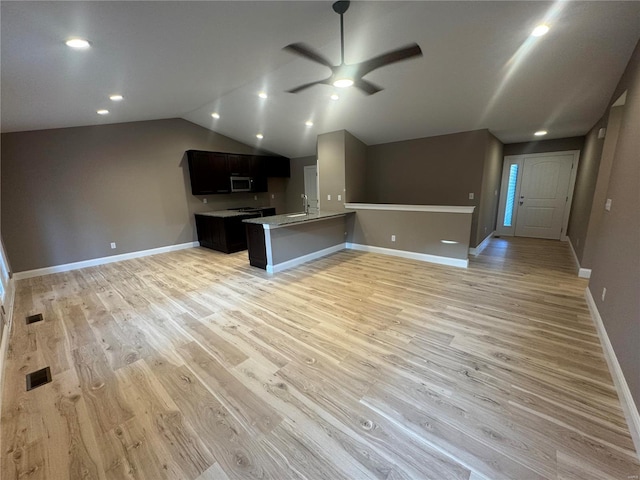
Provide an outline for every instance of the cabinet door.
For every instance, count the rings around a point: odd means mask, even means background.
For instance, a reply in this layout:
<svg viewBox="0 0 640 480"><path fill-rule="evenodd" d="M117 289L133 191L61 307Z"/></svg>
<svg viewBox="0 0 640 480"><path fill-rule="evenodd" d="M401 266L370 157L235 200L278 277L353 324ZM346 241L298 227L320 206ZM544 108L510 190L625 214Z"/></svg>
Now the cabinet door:
<svg viewBox="0 0 640 480"><path fill-rule="evenodd" d="M195 215L197 234L198 240L201 246L205 247L212 248L212 226L209 217L201 215Z"/></svg>
<svg viewBox="0 0 640 480"><path fill-rule="evenodd" d="M219 193L230 193L230 185L227 160L227 155L222 153L191 150L187 152L191 185L193 195L203 195Z"/></svg>
<svg viewBox="0 0 640 480"><path fill-rule="evenodd" d="M228 157L226 154L218 153L211 153L212 160L211 162L212 174L212 182L214 190L214 193L230 193L231 189L229 176L228 161Z"/></svg>
<svg viewBox="0 0 640 480"><path fill-rule="evenodd" d="M229 174L232 176L250 176L251 172L251 166L250 164L251 156L247 155L231 154L227 154L229 169Z"/></svg>
<svg viewBox="0 0 640 480"><path fill-rule="evenodd" d="M277 156L272 156L270 157L265 157L267 166L267 177L290 177L290 162L289 158Z"/></svg>
<svg viewBox="0 0 640 480"><path fill-rule="evenodd" d="M265 239L263 226L259 224L253 224L247 223L245 225L247 238L248 254L250 262L250 265L265 269L267 265L267 260Z"/></svg>
<svg viewBox="0 0 640 480"><path fill-rule="evenodd" d="M266 157L260 156L250 156L250 174L253 179L253 186L252 191L257 192L267 192L268 190L266 162L265 161Z"/></svg>

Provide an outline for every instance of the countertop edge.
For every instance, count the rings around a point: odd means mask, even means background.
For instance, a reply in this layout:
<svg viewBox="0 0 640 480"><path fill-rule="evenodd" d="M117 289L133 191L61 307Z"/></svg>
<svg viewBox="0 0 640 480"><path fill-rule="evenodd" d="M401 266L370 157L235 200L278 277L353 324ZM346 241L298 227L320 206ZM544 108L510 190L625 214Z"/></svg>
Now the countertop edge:
<svg viewBox="0 0 640 480"><path fill-rule="evenodd" d="M471 214L474 212L475 206L458 206L436 205L419 205L397 204L380 204L358 203L345 203L345 208L356 210L375 210L398 211L426 212L445 213L460 213Z"/></svg>

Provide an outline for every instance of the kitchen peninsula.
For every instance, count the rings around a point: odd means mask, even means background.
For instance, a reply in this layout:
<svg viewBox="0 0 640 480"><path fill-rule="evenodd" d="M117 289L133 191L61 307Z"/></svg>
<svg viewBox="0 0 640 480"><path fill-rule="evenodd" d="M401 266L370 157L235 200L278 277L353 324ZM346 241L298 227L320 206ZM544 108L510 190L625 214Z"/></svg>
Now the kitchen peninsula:
<svg viewBox="0 0 640 480"><path fill-rule="evenodd" d="M343 249L348 229L347 220L354 212L319 212L310 214L301 213L278 215L268 217L244 219L246 230L250 264L266 270L271 274L329 254Z"/></svg>

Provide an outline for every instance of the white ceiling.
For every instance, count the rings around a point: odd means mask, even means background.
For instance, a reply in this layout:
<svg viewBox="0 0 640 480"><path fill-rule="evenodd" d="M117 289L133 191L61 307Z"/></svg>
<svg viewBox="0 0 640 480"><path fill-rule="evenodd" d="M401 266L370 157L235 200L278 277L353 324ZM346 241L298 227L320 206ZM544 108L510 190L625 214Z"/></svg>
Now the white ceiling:
<svg viewBox="0 0 640 480"><path fill-rule="evenodd" d="M293 157L315 154L316 135L345 128L369 145L483 128L489 128L504 144L531 140L534 130L548 129L550 139L585 134L601 116L640 36L640 2L353 2L345 17L345 61L352 64L416 41L421 47L425 56L377 70L364 77L385 89L370 97L354 89L339 90L322 84L295 95L284 92L298 85L326 77L330 70L281 50L288 43L305 42L339 64L339 16L332 11L331 2L100 2L1 2L1 131L7 132L180 117L243 142ZM88 51L73 51L63 44L72 36L86 37L93 45ZM551 25L550 33L535 40L528 35L539 22ZM122 93L126 100L117 104L107 99L111 93ZM265 101L256 96L261 89L270 95ZM328 98L335 90L342 96L337 102ZM110 115L102 117L95 112L108 107ZM220 112L220 120L211 118L212 111ZM311 128L303 123L310 118L316 124ZM255 138L259 131L266 136L262 141Z"/></svg>

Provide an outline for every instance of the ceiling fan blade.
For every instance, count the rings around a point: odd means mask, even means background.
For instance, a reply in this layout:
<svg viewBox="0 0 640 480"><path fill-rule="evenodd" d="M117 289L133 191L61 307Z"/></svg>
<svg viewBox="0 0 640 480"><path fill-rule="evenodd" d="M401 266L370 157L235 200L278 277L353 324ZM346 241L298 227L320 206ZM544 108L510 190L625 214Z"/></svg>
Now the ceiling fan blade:
<svg viewBox="0 0 640 480"><path fill-rule="evenodd" d="M289 93L297 93L313 86L319 84L330 84L328 79L319 80L319 81L312 82L305 84L299 86L289 90L286 91Z"/></svg>
<svg viewBox="0 0 640 480"><path fill-rule="evenodd" d="M362 79L359 79L355 81L353 86L361 90L367 94L370 95L374 94L382 90L382 88L366 80Z"/></svg>
<svg viewBox="0 0 640 480"><path fill-rule="evenodd" d="M385 53L363 62L353 65L357 68L358 76L361 77L374 70L387 65L415 57L423 56L421 49L417 44L413 43L404 47Z"/></svg>
<svg viewBox="0 0 640 480"><path fill-rule="evenodd" d="M288 50L293 53L325 66L331 68L334 66L327 59L320 54L311 49L312 48L302 43L296 43L285 46L283 49Z"/></svg>

